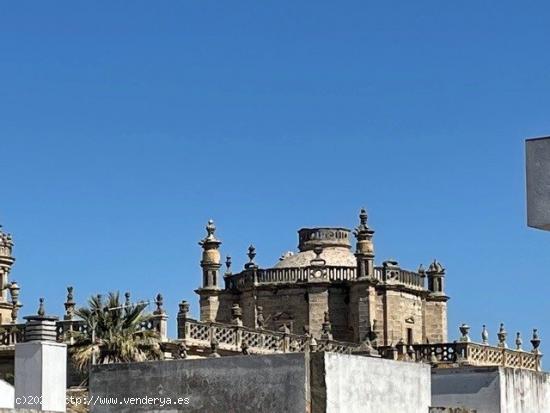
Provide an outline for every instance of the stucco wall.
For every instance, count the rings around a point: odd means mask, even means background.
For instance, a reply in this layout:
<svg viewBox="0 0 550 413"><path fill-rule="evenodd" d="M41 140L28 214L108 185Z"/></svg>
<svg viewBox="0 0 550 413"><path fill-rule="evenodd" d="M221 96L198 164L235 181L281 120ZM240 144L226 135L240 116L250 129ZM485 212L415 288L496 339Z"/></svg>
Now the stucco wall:
<svg viewBox="0 0 550 413"><path fill-rule="evenodd" d="M90 394L92 398L103 398L116 397L118 402L105 405L96 405L91 408L92 413L115 412L149 412L156 411L187 412L248 412L270 413L275 412L304 413L306 408L306 386L307 368L304 354L281 354L265 356L240 356L187 360L178 360L94 366L90 378ZM189 398L188 404L160 406L157 401L156 406L139 402L131 405L124 401L123 397L143 398L147 396L173 400Z"/></svg>
<svg viewBox="0 0 550 413"><path fill-rule="evenodd" d="M428 412L430 404L430 366L422 364L401 362L376 358L330 353L315 353L312 357L312 367L311 389L313 412L320 413L379 413L383 412L408 413Z"/></svg>
<svg viewBox="0 0 550 413"><path fill-rule="evenodd" d="M432 379L432 405L456 407L466 407L485 413L529 413L550 412L550 374L517 369L494 367L478 368L446 369L433 370Z"/></svg>
<svg viewBox="0 0 550 413"><path fill-rule="evenodd" d="M433 369L432 374L432 406L462 407L475 409L479 412L488 413L500 413L500 384L498 367L488 368Z"/></svg>
<svg viewBox="0 0 550 413"><path fill-rule="evenodd" d="M500 369L501 389L501 413L521 413L544 412L550 412L550 374L546 373L537 373L524 370L505 368Z"/></svg>
<svg viewBox="0 0 550 413"><path fill-rule="evenodd" d="M0 379L0 408L10 408L14 407L14 387L10 384Z"/></svg>

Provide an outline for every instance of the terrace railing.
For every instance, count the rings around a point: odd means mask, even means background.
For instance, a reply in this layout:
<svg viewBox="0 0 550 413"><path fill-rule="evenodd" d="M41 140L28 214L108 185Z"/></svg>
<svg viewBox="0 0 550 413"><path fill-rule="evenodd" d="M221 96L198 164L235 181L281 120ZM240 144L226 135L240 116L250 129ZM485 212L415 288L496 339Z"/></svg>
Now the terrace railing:
<svg viewBox="0 0 550 413"><path fill-rule="evenodd" d="M313 282L322 281L337 282L352 281L357 279L357 269L353 266L308 266L306 267L278 268L263 269L257 268L247 269L238 274L227 277L227 287L231 289L242 289L265 284L281 284ZM400 285L417 290L424 290L424 278L418 273L397 268L396 269L388 270L382 267L375 267L372 279L376 281L391 284Z"/></svg>
<svg viewBox="0 0 550 413"><path fill-rule="evenodd" d="M523 369L537 371L541 371L541 361L542 355L537 352L532 352L505 348L469 342L456 342L452 343L424 344L417 344L410 346L403 345L403 349L398 352L398 358L421 362L430 363L437 367L448 367L453 365L470 366L498 366ZM388 346L380 349L383 356L389 357L389 351L392 351Z"/></svg>
<svg viewBox="0 0 550 413"><path fill-rule="evenodd" d="M315 345L318 351L328 351L340 353L350 353L358 344L321 339L313 340L305 335L298 335L290 333L255 329L237 325L232 325L210 322L202 322L186 318L184 326L183 337L179 337L188 347L209 348L214 342L219 350L233 352L242 352L245 348L249 353L264 354L299 352L304 352L311 346Z"/></svg>

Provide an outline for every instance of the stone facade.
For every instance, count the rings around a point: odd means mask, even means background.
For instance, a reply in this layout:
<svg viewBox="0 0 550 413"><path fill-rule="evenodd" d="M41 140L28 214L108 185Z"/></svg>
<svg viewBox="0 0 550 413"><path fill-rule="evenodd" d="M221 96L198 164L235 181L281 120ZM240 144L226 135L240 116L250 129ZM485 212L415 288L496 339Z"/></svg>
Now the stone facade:
<svg viewBox="0 0 550 413"><path fill-rule="evenodd" d="M249 247L248 255L249 261L241 272L232 273L231 258L227 256L223 287L218 284L219 270L221 266L220 241L216 238L214 222L210 221L207 227L207 235L199 244L203 247L203 258L201 262L203 285L196 291L200 298L201 321L233 322L232 308L238 308L244 326L274 330L287 329L296 334L308 332L315 338L329 333L335 340L355 342L374 341L380 346L394 345L401 341L408 344L447 341L447 297L444 292L445 269L435 260L425 272L422 267L415 271L404 270L396 261L386 261L376 267L373 238L374 231L367 225L367 213L363 209L360 214L360 222L354 233L356 240L355 252L351 250L352 232L345 228L303 228L298 231L299 239L298 253L288 252L271 268L260 268L255 262L256 252L254 246Z"/></svg>

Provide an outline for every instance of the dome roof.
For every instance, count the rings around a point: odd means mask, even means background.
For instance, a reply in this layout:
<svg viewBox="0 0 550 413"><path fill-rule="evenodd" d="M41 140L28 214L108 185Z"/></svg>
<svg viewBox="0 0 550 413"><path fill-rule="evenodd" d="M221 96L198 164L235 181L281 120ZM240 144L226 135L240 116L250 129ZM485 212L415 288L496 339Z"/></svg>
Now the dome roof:
<svg viewBox="0 0 550 413"><path fill-rule="evenodd" d="M357 265L356 258L349 248L343 247L325 247L320 254L320 258L326 261L326 266L338 266L353 267ZM316 256L315 252L311 250L308 250L293 254L287 254L273 267L276 268L307 267Z"/></svg>

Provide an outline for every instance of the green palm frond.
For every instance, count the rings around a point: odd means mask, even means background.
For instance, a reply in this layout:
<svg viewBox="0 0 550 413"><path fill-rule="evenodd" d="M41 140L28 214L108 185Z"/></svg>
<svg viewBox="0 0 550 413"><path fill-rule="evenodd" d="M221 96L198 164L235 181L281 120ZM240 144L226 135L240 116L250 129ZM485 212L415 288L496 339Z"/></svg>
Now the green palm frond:
<svg viewBox="0 0 550 413"><path fill-rule="evenodd" d="M72 332L74 343L71 349L72 357L77 368L85 371L95 353L97 363L131 362L162 358L158 331L143 330L142 325L151 319L152 315L145 313L146 304L137 304L127 307L122 306L119 292L110 292L104 300L98 296L94 296L89 299L87 307L77 309L74 313L87 324L87 330L82 332ZM95 343L92 342L92 331L95 325Z"/></svg>

